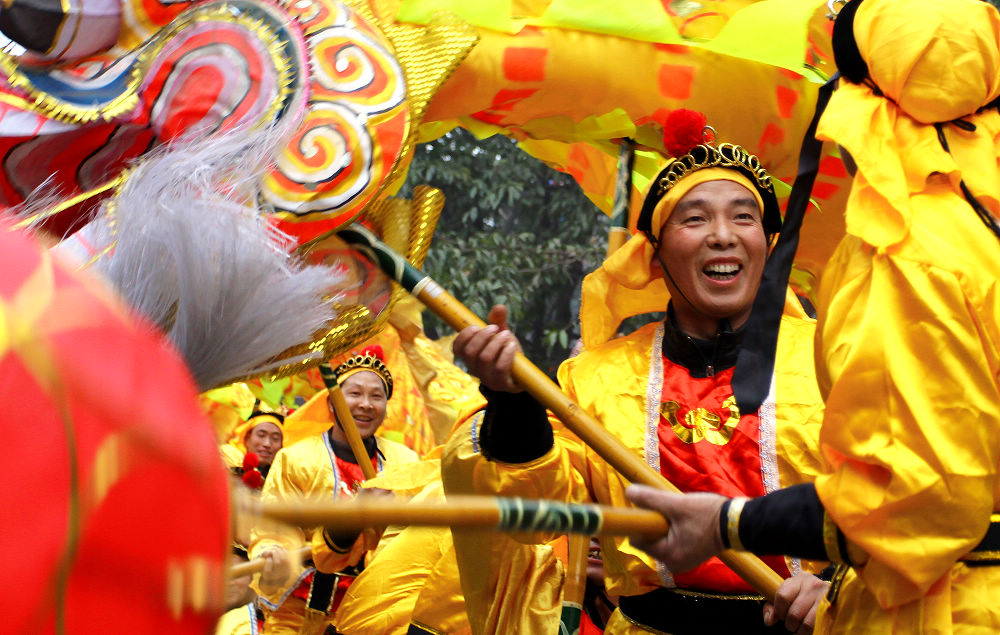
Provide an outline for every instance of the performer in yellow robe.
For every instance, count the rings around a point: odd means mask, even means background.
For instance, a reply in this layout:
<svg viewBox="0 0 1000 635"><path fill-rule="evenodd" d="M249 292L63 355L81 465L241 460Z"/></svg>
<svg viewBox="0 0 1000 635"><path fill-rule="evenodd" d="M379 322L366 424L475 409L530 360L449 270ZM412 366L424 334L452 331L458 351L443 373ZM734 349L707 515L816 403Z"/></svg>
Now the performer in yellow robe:
<svg viewBox="0 0 1000 635"><path fill-rule="evenodd" d="M560 594L562 566L552 545L525 545L498 532L414 526L405 528L389 527L365 568L348 590L334 618L336 630L346 635L384 634L409 635L429 634L467 635L472 633L472 622L482 625L474 632L513 633L550 633L558 630L561 609ZM383 473L365 484L419 500L443 498L439 446L418 463L406 465L406 469ZM475 553L476 595L468 601L462 593L455 542L470 546ZM463 399L485 403L477 392Z"/></svg>
<svg viewBox="0 0 1000 635"><path fill-rule="evenodd" d="M377 545L380 532L367 531L355 536L331 535L321 529L309 531L284 526L272 527L262 524L254 529L251 556L268 558L272 563L255 583L266 611L263 633L322 633L332 613L365 555ZM363 476L343 433L336 423L331 407L325 410L325 421L310 421L309 425L326 426L326 431L303 440L279 452L263 489L262 502L277 501L325 500L354 495L360 488ZM376 471L381 472L386 466L415 462L417 455L405 446L376 437L375 433L385 416L386 402L392 393L392 377L381 359L381 350L366 349L363 354L353 355L334 369L332 375L340 385ZM311 546L312 558L303 568L292 563L293 554L307 545ZM288 428L294 425L294 412L285 423Z"/></svg>
<svg viewBox="0 0 1000 635"><path fill-rule="evenodd" d="M812 342L815 324L789 291L781 322L771 393L757 411L740 412L731 386L734 366L767 253L767 235L781 225L770 180L755 158L738 147L699 145L667 167L654 183L637 222L640 231L584 281L581 322L585 350L559 367L561 388L625 445L683 490L761 495L789 484L812 480L820 467L817 436L823 407L813 373ZM482 381L490 404L452 437L444 457L443 473L447 492L468 483L478 491L626 506L626 480L553 420L550 427L539 404L515 387L508 372L517 340L501 326L465 329L455 341L455 350ZM686 575L668 570L621 537L603 541L607 592L623 597L607 628L608 633L767 632L773 617L763 617L762 599L717 559ZM796 602L785 624L796 626L807 617L826 586L807 575L793 577L784 588ZM609 339L625 317L668 308L667 319L617 339ZM469 572L475 572L474 551L459 555L466 599L478 592ZM773 558L767 562L783 576L798 572L799 562ZM503 315L492 315L492 322L503 324ZM776 616L786 618L787 605Z"/></svg>
<svg viewBox="0 0 1000 635"><path fill-rule="evenodd" d="M720 547L712 539L760 553L824 553L841 564L815 628L821 633L1000 633L1000 409L1000 226L1000 120L995 101L1000 95L1000 15L994 6L974 0L854 0L839 12L833 40L842 77L819 123L817 137L838 142L857 166L846 215L848 233L828 266L821 283L818 375L828 404L820 437L828 465L813 488L795 488L743 503L705 498L662 496L639 489L635 498L664 512L672 521L670 535L647 546L658 556L672 562L694 562ZM722 532L720 515L728 516L727 531Z"/></svg>

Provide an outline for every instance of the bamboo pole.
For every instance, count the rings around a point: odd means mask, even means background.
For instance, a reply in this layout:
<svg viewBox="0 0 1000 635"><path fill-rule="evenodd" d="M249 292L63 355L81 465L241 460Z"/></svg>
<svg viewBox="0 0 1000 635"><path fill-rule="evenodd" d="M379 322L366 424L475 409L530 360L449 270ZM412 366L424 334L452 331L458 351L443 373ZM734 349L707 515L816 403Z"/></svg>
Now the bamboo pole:
<svg viewBox="0 0 1000 635"><path fill-rule="evenodd" d="M344 432L357 462L366 480L376 477L376 472L364 444L361 436L342 391L339 385L334 382L328 389L330 400L341 428Z"/></svg>
<svg viewBox="0 0 1000 635"><path fill-rule="evenodd" d="M560 634L575 635L579 633L583 609L583 604L587 583L587 569L590 546L591 536L583 534L569 534L568 539L568 559L563 592L563 596L560 620Z"/></svg>
<svg viewBox="0 0 1000 635"><path fill-rule="evenodd" d="M624 535L655 537L666 532L668 525L663 516L655 511L637 508L489 496L458 495L442 500L412 501L376 498L359 498L326 502L264 503L258 508L263 517L297 526L308 527L321 526L333 531L355 531L370 527L385 527L389 525L445 526L455 528L489 528L513 532L542 532L583 534L589 542L590 535Z"/></svg>
<svg viewBox="0 0 1000 635"><path fill-rule="evenodd" d="M512 375L516 382L533 396L610 465L629 481L675 492L680 491L638 456L631 451L572 400L566 396L554 382L521 353L517 353L513 362ZM364 227L355 224L348 228L337 231L338 235L353 247L368 257L405 289L413 294L440 318L458 332L469 326L483 327L487 324L467 308L431 278L411 265ZM719 555L720 559L743 579L769 600L773 600L782 581L781 577L757 557L749 553L726 550Z"/></svg>
<svg viewBox="0 0 1000 635"><path fill-rule="evenodd" d="M237 578L263 571L267 562L266 558L257 558L248 562L233 566L229 570L229 574L230 578ZM311 547L308 546L291 553L290 556L298 559L299 563L311 557Z"/></svg>

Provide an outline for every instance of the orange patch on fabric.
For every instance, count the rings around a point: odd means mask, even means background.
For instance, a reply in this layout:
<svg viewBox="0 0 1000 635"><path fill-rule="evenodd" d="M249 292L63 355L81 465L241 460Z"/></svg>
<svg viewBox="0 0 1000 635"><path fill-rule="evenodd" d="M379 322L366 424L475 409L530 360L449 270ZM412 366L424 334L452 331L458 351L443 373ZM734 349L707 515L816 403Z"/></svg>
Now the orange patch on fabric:
<svg viewBox="0 0 1000 635"><path fill-rule="evenodd" d="M840 188L840 185L818 181L813 185L812 195L814 198L827 199L834 195Z"/></svg>
<svg viewBox="0 0 1000 635"><path fill-rule="evenodd" d="M569 152L568 158L573 164L577 165L586 170L590 167L590 161L585 151L578 145L573 145Z"/></svg>
<svg viewBox="0 0 1000 635"><path fill-rule="evenodd" d="M819 173L835 178L844 178L848 176L847 171L841 160L835 157L827 156L821 161L818 169Z"/></svg>
<svg viewBox="0 0 1000 635"><path fill-rule="evenodd" d="M799 80L803 79L803 75L794 71L787 69L781 68L776 69L783 75L791 79L795 80Z"/></svg>
<svg viewBox="0 0 1000 635"><path fill-rule="evenodd" d="M664 64L660 66L658 76L660 94L667 98L674 99L687 99L690 97L694 74L695 70L693 66L685 65Z"/></svg>
<svg viewBox="0 0 1000 635"><path fill-rule="evenodd" d="M779 114L784 119L791 118L794 107L798 100L799 96L798 92L792 89L782 86L776 86L776 96Z"/></svg>
<svg viewBox="0 0 1000 635"><path fill-rule="evenodd" d="M548 49L536 47L509 47L504 50L502 64L504 76L513 81L536 82L545 80L545 65Z"/></svg>
<svg viewBox="0 0 1000 635"><path fill-rule="evenodd" d="M784 141L785 135L785 131L777 124L771 123L766 126L757 145L757 147L762 149L769 145L779 145Z"/></svg>
<svg viewBox="0 0 1000 635"><path fill-rule="evenodd" d="M679 44L669 44L657 43L653 45L656 50L670 53L681 54L685 54L689 52L689 49L687 45Z"/></svg>

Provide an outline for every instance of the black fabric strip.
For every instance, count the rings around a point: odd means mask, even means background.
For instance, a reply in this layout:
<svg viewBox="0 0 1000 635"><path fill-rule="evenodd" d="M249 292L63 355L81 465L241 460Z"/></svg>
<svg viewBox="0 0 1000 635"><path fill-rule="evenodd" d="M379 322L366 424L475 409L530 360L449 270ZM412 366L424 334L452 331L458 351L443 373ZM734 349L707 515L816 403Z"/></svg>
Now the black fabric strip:
<svg viewBox="0 0 1000 635"><path fill-rule="evenodd" d="M361 534L361 531L342 533L332 533L328 530L324 529L323 534L324 541L329 548L333 551L340 554L348 553Z"/></svg>
<svg viewBox="0 0 1000 635"><path fill-rule="evenodd" d="M781 233L764 269L760 286L755 299L751 315L746 324L742 346L735 366L732 384L738 407L742 413L756 412L768 394L774 366L774 359L779 328L790 271L799 240L799 233L819 166L822 144L815 136L818 122L828 102L839 75L835 74L819 91L815 113L803 140L800 152L799 170L790 195Z"/></svg>
<svg viewBox="0 0 1000 635"><path fill-rule="evenodd" d="M332 427L327 433L330 442L336 457L349 463L358 464L352 448L348 443L342 443L334 439L332 435ZM373 458L381 451L378 450L376 438L374 436L361 439L370 459Z"/></svg>
<svg viewBox="0 0 1000 635"><path fill-rule="evenodd" d="M527 392L511 393L493 391L482 385L480 390L488 402L480 432L480 441L483 453L488 459L508 463L526 463L541 457L553 447L554 440L551 426L548 421L545 408Z"/></svg>
<svg viewBox="0 0 1000 635"><path fill-rule="evenodd" d="M823 537L824 509L817 495L813 484L801 484L775 491L765 496L749 500L744 506L740 517L739 528L740 541L747 550L758 555L785 555L816 560L827 560Z"/></svg>
<svg viewBox="0 0 1000 635"><path fill-rule="evenodd" d="M980 542L973 550L973 552L980 551L1000 551L1000 522L991 522L984 537Z"/></svg>
<svg viewBox="0 0 1000 635"><path fill-rule="evenodd" d="M619 608L624 615L638 623L672 635L754 635L788 633L782 622L768 628L763 622L763 600L714 597L681 593L665 588L660 589L638 596L627 596L619 598Z"/></svg>
<svg viewBox="0 0 1000 635"><path fill-rule="evenodd" d="M664 333L662 350L667 359L684 367L694 379L708 377L733 367L737 360L744 332L744 328L733 330L728 319L719 320L716 334L710 341L694 338L682 331L677 323L672 301L668 306L667 316L664 322Z"/></svg>
<svg viewBox="0 0 1000 635"><path fill-rule="evenodd" d="M308 605L309 608L325 613L329 611L338 576L335 574L328 574L317 571L314 575L310 591Z"/></svg>

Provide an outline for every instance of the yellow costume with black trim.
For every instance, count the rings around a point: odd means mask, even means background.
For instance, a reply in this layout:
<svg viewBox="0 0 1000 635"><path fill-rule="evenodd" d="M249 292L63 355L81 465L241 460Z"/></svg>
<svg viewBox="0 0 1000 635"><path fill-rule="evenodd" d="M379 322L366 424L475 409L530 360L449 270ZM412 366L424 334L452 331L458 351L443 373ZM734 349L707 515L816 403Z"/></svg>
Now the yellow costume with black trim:
<svg viewBox="0 0 1000 635"><path fill-rule="evenodd" d="M832 468L816 479L816 490L827 514L850 542L867 553L867 563L848 571L819 613L816 633L1000 633L1000 565L980 566L964 561L1000 555L973 553L1000 505L1000 243L962 194L960 180L996 220L1000 207L1000 118L995 107L976 112L1000 94L1000 16L994 6L972 0L864 0L854 17L853 34L874 86L841 82L821 120L816 136L835 141L850 152L859 167L846 211L847 235L826 269L820 288L819 379L828 404L820 441ZM936 121L949 150L939 140ZM947 123L961 117L966 125Z"/></svg>
<svg viewBox="0 0 1000 635"><path fill-rule="evenodd" d="M456 563L450 527L405 527L390 540L381 541L365 569L348 590L334 620L337 631L346 635L379 634L406 634L413 620L431 632L461 633L469 631ZM428 500L443 499L444 495L440 479L439 461L433 460L433 465L438 469L433 479L413 499ZM406 494L402 490L393 489L398 494Z"/></svg>
<svg viewBox="0 0 1000 635"><path fill-rule="evenodd" d="M475 632L510 633L557 633L561 608L560 591L564 569L551 545L525 545L504 534L490 531L454 531L447 527L412 527L405 528L389 540L390 526L365 568L348 590L333 622L338 631L346 635L423 633L463 635ZM439 459L425 459L407 466L406 475L397 470L371 480L366 485L392 490L399 495L415 495L414 500L444 498ZM476 555L474 568L465 574L474 576L476 593L467 600L462 591L455 542L472 545ZM464 398L482 403L482 396L477 392ZM428 456L440 457L440 446ZM472 622L481 625L473 632ZM452 484L452 492L461 489Z"/></svg>
<svg viewBox="0 0 1000 635"><path fill-rule="evenodd" d="M564 391L631 450L659 469L655 453L660 416L659 393L662 387L662 325L650 324L630 335L610 341L565 362L559 369L559 381ZM446 485L466 483L474 492L573 501L592 501L615 506L631 506L624 493L628 482L555 420L551 419L556 437L554 448L536 460L519 465L486 460L479 447L481 417L474 414L453 434L444 455L443 471ZM822 415L822 404L811 371L813 365L812 346L815 324L802 310L796 298L789 292L781 327L775 367L773 399L761 409L772 408L762 416L761 463L769 489L811 480L821 469L816 440ZM673 586L670 574L647 555L631 546L625 537L603 539L605 577L608 594L629 596L643 594L662 586ZM607 633L640 633L650 631L629 623L617 611L608 626ZM472 548L459 553L459 567L476 570Z"/></svg>
<svg viewBox="0 0 1000 635"><path fill-rule="evenodd" d="M317 615L305 606L305 602L292 594L302 579L315 570L332 573L357 564L377 545L381 532L364 531L347 552L340 553L330 549L319 530L305 532L301 529L284 526L273 527L260 523L253 531L251 558L259 557L266 550L280 548L291 554L307 545L311 545L313 567L296 567L287 583L276 589L264 587L255 578L254 587L261 596L262 605L269 611L265 619L264 633L296 632L304 614L307 622L315 622L320 633L328 619L325 614ZM272 466L261 495L262 502L290 502L304 500L326 501L346 494L342 475L338 474L335 457L324 433L310 437L280 451ZM379 471L387 467L416 462L418 457L413 451L398 443L376 437L379 451L385 459L379 462ZM313 416L326 416L326 429L333 425L331 414L316 409ZM320 428L322 422L312 422Z"/></svg>

